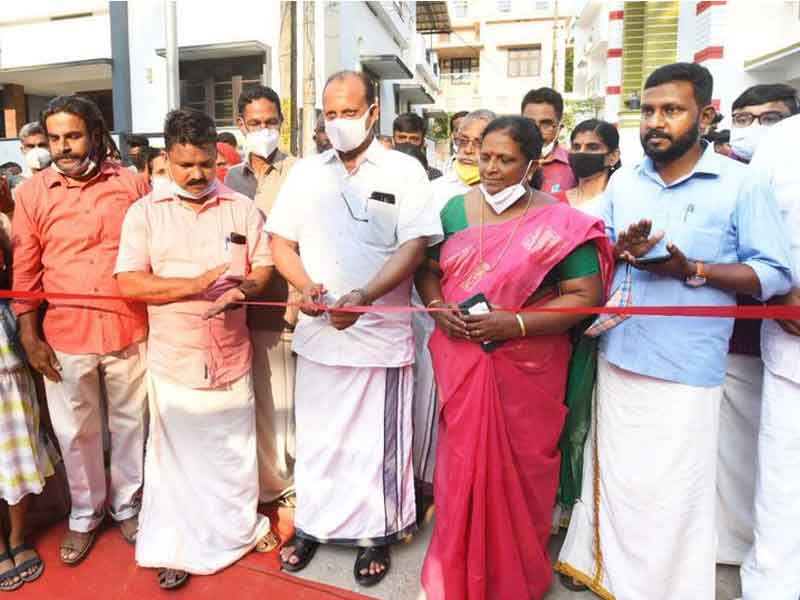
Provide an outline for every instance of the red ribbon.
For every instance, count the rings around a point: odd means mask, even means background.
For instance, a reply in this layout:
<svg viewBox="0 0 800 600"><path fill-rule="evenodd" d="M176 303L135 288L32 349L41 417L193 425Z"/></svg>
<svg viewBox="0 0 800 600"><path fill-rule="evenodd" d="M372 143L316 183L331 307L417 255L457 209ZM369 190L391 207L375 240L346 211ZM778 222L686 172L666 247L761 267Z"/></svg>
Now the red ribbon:
<svg viewBox="0 0 800 600"><path fill-rule="evenodd" d="M494 308L503 311L594 315L604 314L659 316L708 317L748 319L800 319L800 306L769 305L749 306L666 306L600 307L554 307L532 306L516 309ZM137 299L114 295L82 294L46 292L32 292L9 290L0 290L0 298L19 300L88 300L92 301L105 300L135 302L148 302L148 299ZM355 306L337 309L342 312L365 313L371 312L389 313L438 312L453 310L451 308L375 305ZM248 306L279 307L296 306L302 308L329 310L329 306L324 305L265 301L244 301L236 303Z"/></svg>

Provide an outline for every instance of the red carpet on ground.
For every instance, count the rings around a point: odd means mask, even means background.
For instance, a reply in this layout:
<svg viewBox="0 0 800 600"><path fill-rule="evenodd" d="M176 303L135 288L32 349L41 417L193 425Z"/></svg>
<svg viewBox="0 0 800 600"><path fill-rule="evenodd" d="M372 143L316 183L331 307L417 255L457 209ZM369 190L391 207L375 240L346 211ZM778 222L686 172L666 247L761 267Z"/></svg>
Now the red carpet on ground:
<svg viewBox="0 0 800 600"><path fill-rule="evenodd" d="M367 596L290 576L280 571L278 550L265 554L250 553L234 565L212 576L193 576L181 590L167 592L158 588L155 570L138 568L134 561L134 549L124 541L116 527L105 525L87 558L76 567L68 567L59 560L58 546L68 525L65 520L41 532L32 539L46 564L45 570L40 579L8 595L9 599L64 600L150 600L156 599L193 600L367 600ZM292 509L281 509L279 514L269 513L274 528L285 541L292 535Z"/></svg>

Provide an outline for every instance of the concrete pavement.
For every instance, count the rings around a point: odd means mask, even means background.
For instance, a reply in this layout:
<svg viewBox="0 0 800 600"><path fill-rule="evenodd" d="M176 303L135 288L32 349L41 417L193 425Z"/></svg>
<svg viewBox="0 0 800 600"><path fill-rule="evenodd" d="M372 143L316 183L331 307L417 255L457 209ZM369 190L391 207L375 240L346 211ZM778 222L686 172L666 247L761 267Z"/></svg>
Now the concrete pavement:
<svg viewBox="0 0 800 600"><path fill-rule="evenodd" d="M422 600L419 575L424 556L432 531L432 524L425 524L410 542L398 545L393 549L391 571L379 585L373 588L362 588L355 583L353 576L353 566L356 553L354 549L331 546L321 546L312 562L303 570L297 576L361 593L368 596L385 600ZM738 567L717 566L717 589L716 600L732 600L740 595ZM563 588L555 577L553 585L544 600L592 600L595 596L586 592L573 592ZM551 538L550 551L551 557L555 558L563 541L563 535Z"/></svg>

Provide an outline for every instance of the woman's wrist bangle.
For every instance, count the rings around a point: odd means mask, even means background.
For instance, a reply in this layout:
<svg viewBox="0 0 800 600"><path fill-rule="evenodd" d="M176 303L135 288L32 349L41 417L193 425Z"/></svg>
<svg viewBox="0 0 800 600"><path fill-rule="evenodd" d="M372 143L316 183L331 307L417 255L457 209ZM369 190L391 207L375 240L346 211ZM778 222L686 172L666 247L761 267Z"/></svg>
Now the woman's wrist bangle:
<svg viewBox="0 0 800 600"><path fill-rule="evenodd" d="M425 307L430 308L434 306L435 304L444 302L442 299L438 298L436 298L428 303Z"/></svg>
<svg viewBox="0 0 800 600"><path fill-rule="evenodd" d="M520 327L521 333L521 337L527 337L527 330L525 325L524 320L520 314L516 312L515 316L517 320Z"/></svg>

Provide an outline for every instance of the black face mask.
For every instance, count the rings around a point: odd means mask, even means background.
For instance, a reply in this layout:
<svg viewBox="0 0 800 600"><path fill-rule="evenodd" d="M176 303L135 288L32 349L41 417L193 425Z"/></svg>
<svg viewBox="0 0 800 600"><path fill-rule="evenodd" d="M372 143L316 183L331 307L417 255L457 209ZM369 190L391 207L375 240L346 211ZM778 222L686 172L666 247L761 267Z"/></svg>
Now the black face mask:
<svg viewBox="0 0 800 600"><path fill-rule="evenodd" d="M589 177L598 173L607 167L604 162L607 155L602 153L572 152L569 155L569 163L575 177L579 179Z"/></svg>

